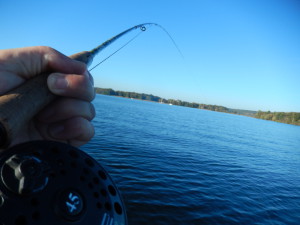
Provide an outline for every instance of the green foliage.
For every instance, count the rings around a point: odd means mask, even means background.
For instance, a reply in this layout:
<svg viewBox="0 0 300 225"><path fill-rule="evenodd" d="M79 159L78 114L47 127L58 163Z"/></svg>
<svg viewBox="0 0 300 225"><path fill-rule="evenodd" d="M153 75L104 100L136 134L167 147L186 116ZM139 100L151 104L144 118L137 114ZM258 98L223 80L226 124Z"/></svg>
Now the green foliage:
<svg viewBox="0 0 300 225"><path fill-rule="evenodd" d="M225 107L216 105L209 105L196 103L192 103L184 101L172 99L164 99L157 96L142 93L129 92L119 91L115 91L112 89L95 88L96 93L100 94L118 96L122 97L138 99L142 100L158 102L162 103L175 105L187 107L202 109L214 111L225 112L229 112L229 109Z"/></svg>
<svg viewBox="0 0 300 225"><path fill-rule="evenodd" d="M274 112L266 111L268 112L258 111L255 117L261 119L274 121L284 123L298 125L300 125L300 113L292 112L287 113L285 112Z"/></svg>
<svg viewBox="0 0 300 225"><path fill-rule="evenodd" d="M133 92L115 91L113 89L95 88L96 93L100 94L118 96L122 97L138 99L143 100L158 102L162 103L175 105L187 107L202 109L214 111L225 112L229 112L229 109L225 107L216 105L209 105L196 103L192 103L184 101L172 99L166 99L155 96L151 94L137 93Z"/></svg>
<svg viewBox="0 0 300 225"><path fill-rule="evenodd" d="M292 113L278 112L274 112L266 111L268 112L258 111L259 112L247 110L233 109L227 108L222 106L214 105L201 104L192 102L192 103L184 101L172 99L166 99L155 96L151 94L137 93L133 92L115 91L112 89L95 88L96 93L100 94L118 96L122 97L138 99L142 100L151 101L162 103L175 105L194 108L222 112L236 114L253 117L266 120L270 120L278 122L287 123L289 124L300 125L300 113L290 112Z"/></svg>
<svg viewBox="0 0 300 225"><path fill-rule="evenodd" d="M119 91L115 91L112 89L110 89L98 88L96 86L95 91L96 93L106 95L118 96L122 97L138 99L150 101L154 101L159 102L159 101L161 98L157 96L150 95L142 93L129 92Z"/></svg>

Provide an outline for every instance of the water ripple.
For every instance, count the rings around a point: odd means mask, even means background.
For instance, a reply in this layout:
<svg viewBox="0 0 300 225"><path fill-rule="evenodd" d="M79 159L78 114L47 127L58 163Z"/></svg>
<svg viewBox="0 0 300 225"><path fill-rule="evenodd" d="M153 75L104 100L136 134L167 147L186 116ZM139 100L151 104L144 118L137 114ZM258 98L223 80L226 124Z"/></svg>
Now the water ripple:
<svg viewBox="0 0 300 225"><path fill-rule="evenodd" d="M95 120L96 137L82 149L90 154L105 166L119 187L126 204L129 222L132 225L167 225L238 224L300 224L300 127L226 114L126 99L98 95L94 102L99 116Z"/></svg>

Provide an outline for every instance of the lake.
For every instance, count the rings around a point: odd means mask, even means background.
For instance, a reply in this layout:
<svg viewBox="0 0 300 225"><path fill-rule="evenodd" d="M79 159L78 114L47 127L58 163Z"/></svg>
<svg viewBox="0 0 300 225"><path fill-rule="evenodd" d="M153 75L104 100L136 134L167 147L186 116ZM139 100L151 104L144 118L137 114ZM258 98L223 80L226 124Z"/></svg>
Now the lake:
<svg viewBox="0 0 300 225"><path fill-rule="evenodd" d="M97 95L94 103L97 113L94 123L96 133L94 138L81 149L87 152L104 166L113 178L122 194L127 210L128 221L130 225L180 225L225 224L300 224L300 126L290 125L230 114L136 100L101 95Z"/></svg>

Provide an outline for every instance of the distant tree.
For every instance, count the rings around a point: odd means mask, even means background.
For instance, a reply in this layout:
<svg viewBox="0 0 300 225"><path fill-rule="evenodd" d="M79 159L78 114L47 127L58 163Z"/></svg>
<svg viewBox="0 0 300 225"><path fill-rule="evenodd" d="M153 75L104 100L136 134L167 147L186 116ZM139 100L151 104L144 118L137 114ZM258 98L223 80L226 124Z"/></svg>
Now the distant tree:
<svg viewBox="0 0 300 225"><path fill-rule="evenodd" d="M278 112L274 112L266 111L268 112L258 111L255 116L257 118L261 119L270 120L278 122L287 123L289 124L300 125L300 113L292 112L293 113Z"/></svg>
<svg viewBox="0 0 300 225"><path fill-rule="evenodd" d="M232 113L243 115L252 116L256 118L275 121L284 123L288 123L298 125L300 125L300 113L294 112L288 113L282 112L260 111L254 112L256 111L242 110L235 110L227 108L223 106L194 103L179 100L171 99L164 99L160 97L149 94L130 92L116 91L112 89L108 88L107 89L95 87L95 92L99 94L118 96L137 99L144 100L159 102L187 107L202 109L221 112Z"/></svg>

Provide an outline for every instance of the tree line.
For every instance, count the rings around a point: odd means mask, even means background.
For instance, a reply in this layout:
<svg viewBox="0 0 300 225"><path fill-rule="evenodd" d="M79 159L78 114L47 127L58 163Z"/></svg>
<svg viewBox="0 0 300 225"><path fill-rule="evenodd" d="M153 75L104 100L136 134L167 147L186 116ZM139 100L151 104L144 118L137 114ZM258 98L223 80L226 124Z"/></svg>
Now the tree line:
<svg viewBox="0 0 300 225"><path fill-rule="evenodd" d="M255 116L257 118L261 119L274 121L284 123L298 125L300 125L300 113L292 112L286 113L288 112L274 112L266 111L268 112L258 111Z"/></svg>
<svg viewBox="0 0 300 225"><path fill-rule="evenodd" d="M225 112L229 112L229 109L225 107L216 105L210 105L184 101L172 99L165 99L158 96L155 96L151 94L137 93L134 92L116 91L112 89L108 88L108 89L103 88L99 88L95 88L96 93L106 95L118 96L122 97L138 99L142 100L151 101L162 103L175 105L194 108L209 110L214 111Z"/></svg>
<svg viewBox="0 0 300 225"><path fill-rule="evenodd" d="M165 99L158 96L155 96L151 94L138 93L134 92L116 91L112 89L108 88L99 88L95 87L95 92L99 94L116 96L143 100L156 102L175 105L193 108L215 111L228 113L241 115L253 117L260 119L269 120L284 123L292 124L296 125L300 125L300 113L293 112L289 113L283 112L274 112L266 111L268 112L258 111L244 110L227 108L227 107L217 105L201 104L197 103L178 100L172 99Z"/></svg>

